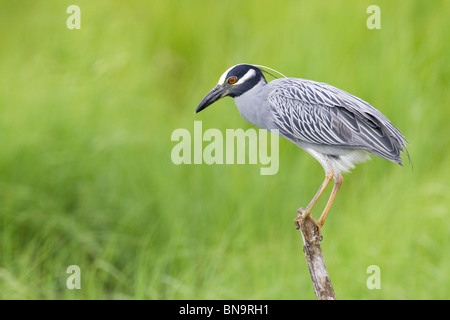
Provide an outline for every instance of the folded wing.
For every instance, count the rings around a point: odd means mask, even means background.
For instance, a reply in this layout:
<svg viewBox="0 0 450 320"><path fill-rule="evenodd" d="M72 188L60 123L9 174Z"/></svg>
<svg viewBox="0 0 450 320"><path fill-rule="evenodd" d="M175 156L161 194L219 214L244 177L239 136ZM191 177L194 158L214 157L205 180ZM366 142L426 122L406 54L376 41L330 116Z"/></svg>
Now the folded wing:
<svg viewBox="0 0 450 320"><path fill-rule="evenodd" d="M397 163L402 163L400 153L406 151L406 142L402 133L380 112L368 103L344 91L327 84L308 80L289 78L284 78L269 82L273 89L268 97L271 107L271 111L275 125L283 135L294 141L300 140L315 144L326 145L337 147L360 149L366 150L373 154Z"/></svg>

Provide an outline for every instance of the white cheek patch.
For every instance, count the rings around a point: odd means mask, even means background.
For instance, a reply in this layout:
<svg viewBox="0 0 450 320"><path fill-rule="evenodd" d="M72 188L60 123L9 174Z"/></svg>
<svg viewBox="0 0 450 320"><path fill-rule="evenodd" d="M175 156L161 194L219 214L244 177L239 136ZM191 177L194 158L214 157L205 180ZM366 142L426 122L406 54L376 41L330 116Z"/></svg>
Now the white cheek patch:
<svg viewBox="0 0 450 320"><path fill-rule="evenodd" d="M250 69L236 84L237 85L239 85L243 83L249 79L255 76L256 75L256 71L254 69Z"/></svg>
<svg viewBox="0 0 450 320"><path fill-rule="evenodd" d="M234 85L239 85L243 83L248 80L248 79L253 77L256 75L256 71L252 69L251 69ZM231 67L223 73L218 82L218 85L222 85L226 82L229 71L237 66L237 65Z"/></svg>

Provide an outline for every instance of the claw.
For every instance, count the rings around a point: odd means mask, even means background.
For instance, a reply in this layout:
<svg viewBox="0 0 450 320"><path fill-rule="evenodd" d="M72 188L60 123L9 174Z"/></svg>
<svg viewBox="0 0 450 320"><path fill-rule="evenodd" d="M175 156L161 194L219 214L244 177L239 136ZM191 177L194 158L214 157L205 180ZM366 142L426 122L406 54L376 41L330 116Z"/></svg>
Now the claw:
<svg viewBox="0 0 450 320"><path fill-rule="evenodd" d="M304 212L304 208L300 207L297 210L297 216L294 220L296 227L297 230L300 229L300 224L303 218Z"/></svg>
<svg viewBox="0 0 450 320"><path fill-rule="evenodd" d="M323 238L321 231L321 227L317 221L311 216L310 212L308 212L304 209L302 208L298 208L297 211L298 216L297 214L296 220L295 218L294 221L296 225L296 229L300 229L301 228L303 234L307 242L309 243L311 242L305 231L304 226L303 220L305 219L309 219L314 225L317 228L319 241L321 241Z"/></svg>

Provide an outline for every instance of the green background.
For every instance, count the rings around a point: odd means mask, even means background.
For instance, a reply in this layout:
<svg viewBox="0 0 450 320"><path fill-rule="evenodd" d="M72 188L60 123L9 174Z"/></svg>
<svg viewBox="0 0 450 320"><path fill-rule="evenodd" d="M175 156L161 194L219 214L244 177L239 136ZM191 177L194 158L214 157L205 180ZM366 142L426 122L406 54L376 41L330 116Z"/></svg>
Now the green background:
<svg viewBox="0 0 450 320"><path fill-rule="evenodd" d="M196 106L228 67L243 62L269 66L289 76L324 81L356 95L376 106L406 135L413 166L405 158L405 168L377 157L344 176L344 182L323 229L322 248L338 299L450 299L449 239L450 173L449 161L450 75L450 1L239 1L51 1L0 1L0 299L315 299L300 236L293 223L297 207L307 205L324 177L322 168L312 157L288 141L280 140L280 171L274 176L259 175L260 165L176 165L171 162L172 132L180 127L193 131L194 120L203 120L203 129L252 128L239 114L232 99L224 99L200 114L194 115ZM66 8L73 3L81 8L81 30L68 30ZM78 265L81 270L81 290L66 289L68 265ZM381 30L367 29L367 6L377 4L381 10ZM381 290L369 290L366 285L369 265L380 266ZM313 213L317 218L327 197L323 197Z"/></svg>

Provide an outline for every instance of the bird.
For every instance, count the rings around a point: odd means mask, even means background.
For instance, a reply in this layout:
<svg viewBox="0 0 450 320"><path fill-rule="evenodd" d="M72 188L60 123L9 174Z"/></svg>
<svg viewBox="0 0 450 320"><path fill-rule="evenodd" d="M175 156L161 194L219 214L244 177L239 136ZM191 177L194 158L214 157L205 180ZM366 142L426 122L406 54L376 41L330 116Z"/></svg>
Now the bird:
<svg viewBox="0 0 450 320"><path fill-rule="evenodd" d="M369 103L347 92L325 83L304 79L287 77L273 69L257 65L243 63L231 67L222 74L217 84L201 101L194 112L200 112L217 101L225 97L232 97L242 117L251 124L276 134L290 141L308 153L318 161L325 171L325 177L314 197L305 208L297 208L296 227L304 226L303 220L308 218L317 228L321 240L321 231L332 204L343 182L342 173L350 172L356 164L366 161L372 156L383 158L403 166L402 155L406 153L410 157L406 147L408 143L403 133L392 124L389 119ZM319 219L312 217L311 212L318 200L333 179L335 184ZM267 82L264 73L273 76L274 80ZM268 70L274 71L283 77L279 78ZM302 227L303 235L307 235Z"/></svg>

